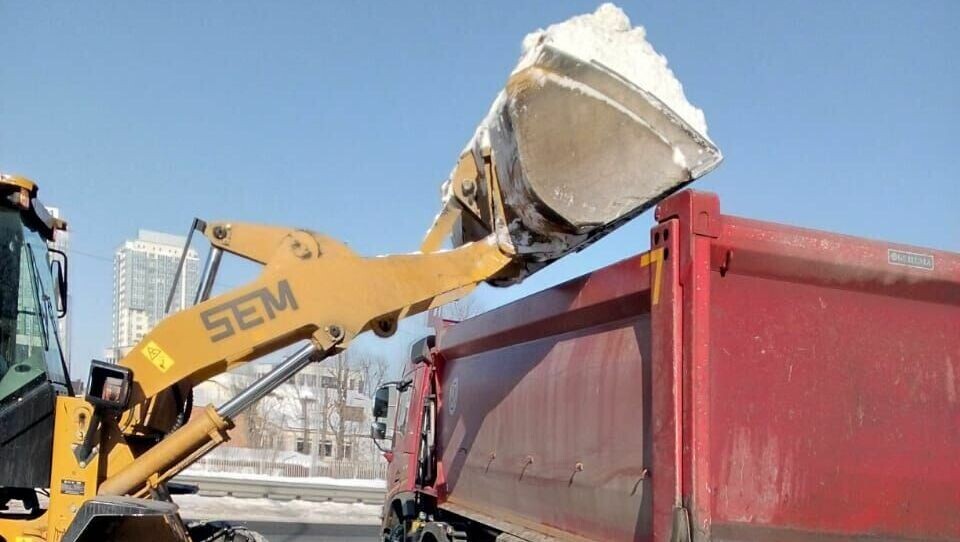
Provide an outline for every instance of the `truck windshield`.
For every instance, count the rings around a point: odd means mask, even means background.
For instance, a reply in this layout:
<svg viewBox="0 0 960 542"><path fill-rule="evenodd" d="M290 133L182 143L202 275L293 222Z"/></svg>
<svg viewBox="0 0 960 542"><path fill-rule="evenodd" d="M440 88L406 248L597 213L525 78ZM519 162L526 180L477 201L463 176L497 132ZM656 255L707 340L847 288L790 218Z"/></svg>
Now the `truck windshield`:
<svg viewBox="0 0 960 542"><path fill-rule="evenodd" d="M62 356L56 332L57 327L52 295L53 290L46 243L38 233L24 226L19 211L0 208L0 404L14 400L35 385L48 380L65 384Z"/></svg>

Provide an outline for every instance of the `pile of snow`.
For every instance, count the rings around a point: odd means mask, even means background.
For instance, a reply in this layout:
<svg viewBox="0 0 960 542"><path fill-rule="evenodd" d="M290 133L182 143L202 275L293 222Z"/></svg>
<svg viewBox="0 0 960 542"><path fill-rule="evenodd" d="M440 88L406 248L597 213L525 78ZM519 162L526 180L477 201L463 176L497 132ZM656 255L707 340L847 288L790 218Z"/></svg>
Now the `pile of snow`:
<svg viewBox="0 0 960 542"><path fill-rule="evenodd" d="M284 501L260 498L211 497L195 495L177 495L175 501L179 506L182 517L188 520L258 521L356 525L365 524L380 524L381 507L377 505L355 503L313 502L300 500Z"/></svg>
<svg viewBox="0 0 960 542"><path fill-rule="evenodd" d="M528 34L523 41L523 52L514 74L534 64L544 46L548 45L586 61L595 61L614 71L632 83L657 97L701 134L707 136L707 125L703 111L689 103L684 94L683 87L668 66L667 58L656 51L646 38L646 29L642 26L632 26L629 18L622 9L611 3L604 3L594 13L576 16L568 20Z"/></svg>
<svg viewBox="0 0 960 542"><path fill-rule="evenodd" d="M707 125L703 111L688 102L683 87L669 67L666 57L655 50L642 26L633 26L621 8L607 2L591 13L580 15L528 34L523 40L522 52L505 89L500 92L464 150L480 164L485 149L491 149L506 211L491 226L501 246L514 248L522 265L512 277L498 278L500 284L512 283L608 233L608 226L637 213L677 187L708 172L719 163L720 153L707 138ZM555 115L565 100L574 105L570 118L559 115L556 123L542 115ZM537 85L551 93L556 102L536 102ZM454 169L444 187L444 205L450 201ZM623 147L611 150L600 136L610 136L609 144ZM612 134L631 139L614 141ZM609 128L600 122L616 123Z"/></svg>
<svg viewBox="0 0 960 542"><path fill-rule="evenodd" d="M530 33L523 39L521 56L511 75L536 64L536 60L547 45L580 59L599 63L656 97L706 138L707 125L704 113L686 99L682 85L668 66L667 58L656 51L646 39L646 29L642 26L632 26L630 19L621 8L611 3L603 3L594 13L575 16L565 21ZM464 150L473 150L477 141L482 146L489 146L489 133L496 125L505 101L505 93L501 91Z"/></svg>

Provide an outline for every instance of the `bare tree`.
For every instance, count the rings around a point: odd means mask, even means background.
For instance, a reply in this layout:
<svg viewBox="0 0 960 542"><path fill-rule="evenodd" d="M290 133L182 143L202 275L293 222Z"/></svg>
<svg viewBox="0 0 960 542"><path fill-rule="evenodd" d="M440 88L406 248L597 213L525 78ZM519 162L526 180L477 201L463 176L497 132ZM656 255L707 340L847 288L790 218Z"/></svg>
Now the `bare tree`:
<svg viewBox="0 0 960 542"><path fill-rule="evenodd" d="M296 398L300 411L302 433L305 445L310 450L312 471L316 471L317 461L320 456L325 456L325 449L328 438L332 431L335 444L335 459L342 459L344 455L347 428L346 411L351 372L350 361L346 353L342 353L314 368L312 375L306 375L295 384L292 395Z"/></svg>
<svg viewBox="0 0 960 542"><path fill-rule="evenodd" d="M351 460L357 451L357 436L367 436L362 426L364 419L362 412L357 412L357 406L351 404L350 391L370 390L375 390L386 378L389 368L388 360L381 355L368 352L347 351L326 362L319 379L322 395L318 402L317 439L318 446L323 447L330 437L334 444L333 458L339 460L346 459L347 442L350 442Z"/></svg>
<svg viewBox="0 0 960 542"><path fill-rule="evenodd" d="M371 398L387 378L390 367L388 359L383 355L379 353L369 352L359 352L356 356L356 367L360 372L363 382L363 392Z"/></svg>
<svg viewBox="0 0 960 542"><path fill-rule="evenodd" d="M292 391L286 394L294 398L299 408L299 428L301 436L302 447L299 451L316 455L318 451L316 444L311 437L311 406L317 399L315 380L309 373L309 369L295 376L292 383L285 383L280 389L285 392L284 388L288 388Z"/></svg>
<svg viewBox="0 0 960 542"><path fill-rule="evenodd" d="M335 358L334 374L336 389L335 399L336 421L336 431L335 435L336 441L336 459L340 460L344 459L346 428L346 410L349 387L350 365L350 361L345 351Z"/></svg>
<svg viewBox="0 0 960 542"><path fill-rule="evenodd" d="M241 430L249 447L272 449L276 452L279 448L274 440L281 435L280 429L286 420L282 399L271 394L257 401L237 417L237 425ZM247 378L246 373L226 380L225 386L229 390L230 396L235 397L248 386L253 377Z"/></svg>

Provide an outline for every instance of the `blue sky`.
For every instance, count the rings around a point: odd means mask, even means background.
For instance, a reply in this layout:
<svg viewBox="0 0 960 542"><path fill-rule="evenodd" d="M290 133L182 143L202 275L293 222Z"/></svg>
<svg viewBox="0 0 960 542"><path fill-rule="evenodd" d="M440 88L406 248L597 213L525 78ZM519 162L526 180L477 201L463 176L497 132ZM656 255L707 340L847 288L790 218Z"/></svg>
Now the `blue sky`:
<svg viewBox="0 0 960 542"><path fill-rule="evenodd" d="M28 175L39 182L45 203L61 206L72 227L73 365L79 371L109 343L113 249L142 228L183 233L194 216L306 227L342 239L363 254L413 251L438 207L439 185L517 59L521 38L531 30L595 8L594 2L435 2L430 4L285 2L0 2L4 46L0 50L0 170ZM712 138L724 151L726 162L697 186L720 193L724 212L871 237L960 251L960 201L955 128L960 122L960 1L622 2L633 22L647 27L649 40L668 57L690 100L706 112ZM478 292L482 304L490 307L643 250L651 219L645 215L582 253L561 261L517 288ZM385 351L400 350L419 331L407 329Z"/></svg>

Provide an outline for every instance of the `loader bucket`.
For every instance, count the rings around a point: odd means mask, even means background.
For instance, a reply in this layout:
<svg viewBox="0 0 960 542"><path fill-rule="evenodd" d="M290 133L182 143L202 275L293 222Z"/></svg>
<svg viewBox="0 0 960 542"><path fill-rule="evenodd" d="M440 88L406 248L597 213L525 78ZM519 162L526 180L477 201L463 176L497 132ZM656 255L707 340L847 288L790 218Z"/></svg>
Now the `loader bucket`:
<svg viewBox="0 0 960 542"><path fill-rule="evenodd" d="M533 63L513 73L484 124L487 133L474 138L474 156L480 156L488 143L502 202L502 218L520 262L517 280L570 252L582 248L718 165L722 157L717 147L653 95L600 64L584 61L546 45Z"/></svg>

